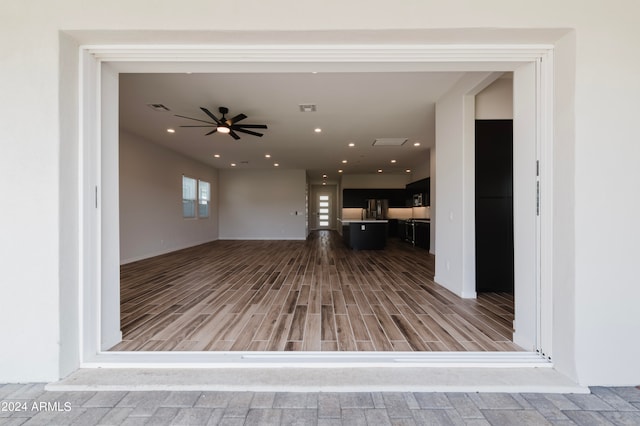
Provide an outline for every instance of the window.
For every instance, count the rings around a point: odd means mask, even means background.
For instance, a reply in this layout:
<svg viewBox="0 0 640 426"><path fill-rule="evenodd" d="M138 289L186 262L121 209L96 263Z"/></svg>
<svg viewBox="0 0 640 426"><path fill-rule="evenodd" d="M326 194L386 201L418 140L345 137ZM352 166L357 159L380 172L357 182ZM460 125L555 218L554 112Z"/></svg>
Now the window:
<svg viewBox="0 0 640 426"><path fill-rule="evenodd" d="M205 218L209 217L209 206L211 203L211 185L209 182L202 180L198 180L186 176L182 176L182 216L186 219ZM198 208L196 209L196 200Z"/></svg>
<svg viewBox="0 0 640 426"><path fill-rule="evenodd" d="M198 199L198 216L201 218L209 218L210 190L210 186L209 182L199 180L198 183L199 194Z"/></svg>
<svg viewBox="0 0 640 426"><path fill-rule="evenodd" d="M210 183L202 180L198 180L183 175L182 179L183 185L182 195L183 211L183 218L208 218L210 214L210 204L211 196Z"/></svg>
<svg viewBox="0 0 640 426"><path fill-rule="evenodd" d="M183 217L186 218L196 218L196 188L197 184L196 179L191 178L184 176L182 178L182 195Z"/></svg>

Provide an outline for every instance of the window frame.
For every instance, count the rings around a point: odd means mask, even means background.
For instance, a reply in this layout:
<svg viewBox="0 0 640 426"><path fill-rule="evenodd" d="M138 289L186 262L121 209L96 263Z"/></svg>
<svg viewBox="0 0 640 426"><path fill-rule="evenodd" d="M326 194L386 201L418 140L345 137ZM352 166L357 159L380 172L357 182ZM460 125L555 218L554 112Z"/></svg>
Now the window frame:
<svg viewBox="0 0 640 426"><path fill-rule="evenodd" d="M182 218L188 220L198 219L197 203L198 197L198 180L183 174L182 177ZM186 194L187 184L192 185L189 181L193 181L193 198L186 198L191 194ZM193 213L193 215L185 215L187 204L191 204L191 210Z"/></svg>
<svg viewBox="0 0 640 426"><path fill-rule="evenodd" d="M211 191L211 186L210 182L198 178L197 183L197 215L198 219L207 219L210 217ZM202 184L206 184L207 189L206 194L206 198L202 198ZM202 206L206 206L206 214L201 214L201 210Z"/></svg>

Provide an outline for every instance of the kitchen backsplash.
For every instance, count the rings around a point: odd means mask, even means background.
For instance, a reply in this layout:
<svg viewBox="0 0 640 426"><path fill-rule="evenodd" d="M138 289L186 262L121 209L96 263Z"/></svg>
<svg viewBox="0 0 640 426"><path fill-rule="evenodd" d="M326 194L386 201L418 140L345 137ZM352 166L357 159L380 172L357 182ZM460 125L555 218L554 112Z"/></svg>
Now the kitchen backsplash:
<svg viewBox="0 0 640 426"><path fill-rule="evenodd" d="M431 207L428 206L424 207L415 207L411 208L413 209L412 215L413 213L413 218L428 219L430 219L430 208Z"/></svg>
<svg viewBox="0 0 640 426"><path fill-rule="evenodd" d="M362 219L363 209L359 208L343 208L342 211L342 219L347 220L357 220Z"/></svg>
<svg viewBox="0 0 640 426"><path fill-rule="evenodd" d="M388 208L388 219L409 219L413 218L426 219L430 218L430 207L425 207L394 208ZM357 208L342 208L342 219L347 220L357 220L362 219L363 209Z"/></svg>

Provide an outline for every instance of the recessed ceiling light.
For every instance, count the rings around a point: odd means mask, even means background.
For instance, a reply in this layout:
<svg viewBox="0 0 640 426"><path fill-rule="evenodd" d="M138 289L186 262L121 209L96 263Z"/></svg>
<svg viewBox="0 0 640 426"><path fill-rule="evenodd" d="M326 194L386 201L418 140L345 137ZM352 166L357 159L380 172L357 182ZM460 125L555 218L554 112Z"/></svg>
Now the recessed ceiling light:
<svg viewBox="0 0 640 426"><path fill-rule="evenodd" d="M325 174L324 173L322 177L325 179L327 178L327 175Z"/></svg>
<svg viewBox="0 0 640 426"><path fill-rule="evenodd" d="M418 146L420 146L420 143L419 142L415 142L413 145L417 147Z"/></svg>
<svg viewBox="0 0 640 426"><path fill-rule="evenodd" d="M265 154L265 158L271 158L271 155L269 154Z"/></svg>
<svg viewBox="0 0 640 426"><path fill-rule="evenodd" d="M316 128L315 127L314 132L318 133L322 132L322 129L320 128Z"/></svg>
<svg viewBox="0 0 640 426"><path fill-rule="evenodd" d="M412 171L410 169L406 169L405 172L409 173Z"/></svg>
<svg viewBox="0 0 640 426"><path fill-rule="evenodd" d="M168 128L167 131L169 133L175 133L175 129L171 128Z"/></svg>
<svg viewBox="0 0 640 426"><path fill-rule="evenodd" d="M274 166L277 167L279 166L279 163L274 163Z"/></svg>
<svg viewBox="0 0 640 426"><path fill-rule="evenodd" d="M377 171L378 173L382 173L384 171L382 169L378 169Z"/></svg>
<svg viewBox="0 0 640 426"><path fill-rule="evenodd" d="M216 158L220 158L221 157L220 154L214 154L215 159Z"/></svg>
<svg viewBox="0 0 640 426"><path fill-rule="evenodd" d="M394 159L389 162L393 163L396 163L398 161Z"/></svg>
<svg viewBox="0 0 640 426"><path fill-rule="evenodd" d="M354 147L355 145L356 144L352 142L347 145L350 147Z"/></svg>
<svg viewBox="0 0 640 426"><path fill-rule="evenodd" d="M322 185L326 185L326 182L323 182Z"/></svg>
<svg viewBox="0 0 640 426"><path fill-rule="evenodd" d="M342 163L345 164L349 161L346 160L342 160Z"/></svg>
<svg viewBox="0 0 640 426"><path fill-rule="evenodd" d="M236 167L236 163L231 163L232 168L233 167Z"/></svg>
<svg viewBox="0 0 640 426"><path fill-rule="evenodd" d="M343 171L344 170L340 169L339 168L338 173L343 173Z"/></svg>

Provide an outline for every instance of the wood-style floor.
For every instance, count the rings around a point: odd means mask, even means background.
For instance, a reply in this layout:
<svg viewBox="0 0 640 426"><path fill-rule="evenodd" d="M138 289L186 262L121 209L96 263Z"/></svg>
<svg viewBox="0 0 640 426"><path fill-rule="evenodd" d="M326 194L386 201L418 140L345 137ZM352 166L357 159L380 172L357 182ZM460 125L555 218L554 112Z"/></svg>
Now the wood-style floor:
<svg viewBox="0 0 640 426"><path fill-rule="evenodd" d="M121 266L121 325L123 341L111 349L117 351L448 351L521 351L512 341L513 297L509 294L484 293L476 300L462 299L433 283L434 257L422 249L391 239L385 251L353 251L345 248L338 234L331 231L321 231L312 234L308 241L218 241Z"/></svg>

